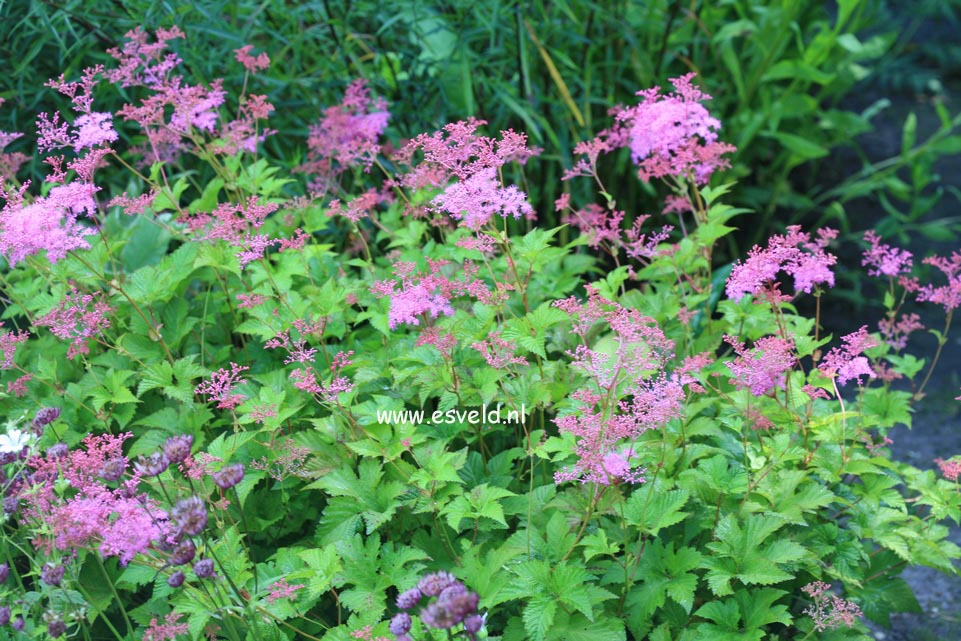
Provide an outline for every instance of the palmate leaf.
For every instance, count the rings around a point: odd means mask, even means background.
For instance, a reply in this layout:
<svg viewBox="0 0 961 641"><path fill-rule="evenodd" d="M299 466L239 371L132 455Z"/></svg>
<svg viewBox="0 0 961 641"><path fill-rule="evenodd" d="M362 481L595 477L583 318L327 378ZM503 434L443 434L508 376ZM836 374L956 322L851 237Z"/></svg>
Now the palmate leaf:
<svg viewBox="0 0 961 641"><path fill-rule="evenodd" d="M769 539L785 522L774 516L750 515L741 522L731 513L720 519L715 530L718 540L707 544L707 548L716 555L703 558L701 566L709 571L706 576L710 588L718 597L732 594L731 579L736 578L746 585L768 585L792 579L794 575L777 564L795 564L811 554L806 548L788 538Z"/></svg>
<svg viewBox="0 0 961 641"><path fill-rule="evenodd" d="M642 628L650 625L650 620L657 609L664 606L666 597L669 597L683 607L686 613L690 613L698 580L697 575L691 572L699 566L701 555L696 549L681 546L675 553L673 541L666 544L656 538L648 544L639 562L637 571L638 583L630 591L627 598L629 617L632 628Z"/></svg>
<svg viewBox="0 0 961 641"><path fill-rule="evenodd" d="M353 517L359 517L364 521L366 533L370 534L387 522L394 514L401 503L398 499L406 492L406 486L396 481L382 482L383 470L379 462L373 459L363 459L359 466L359 475L355 475L351 468L343 466L307 486L307 489L321 488L334 497L330 500L318 529L323 543L330 543L336 540L337 535L352 532L357 525Z"/></svg>
<svg viewBox="0 0 961 641"><path fill-rule="evenodd" d="M334 577L341 568L340 560L332 545L320 547L297 551L298 556L307 564L308 568L291 574L291 580L302 578L308 580L307 587L309 600L314 600L330 589Z"/></svg>
<svg viewBox="0 0 961 641"><path fill-rule="evenodd" d="M624 623L619 618L611 616L599 617L592 621L588 619L579 613L568 614L562 611L556 614L554 623L547 635L548 641L625 641L627 637Z"/></svg>
<svg viewBox="0 0 961 641"><path fill-rule="evenodd" d="M675 524L683 520L688 514L680 511L687 501L690 495L688 491L680 489L664 492L650 483L650 487L643 487L641 491L634 492L628 500L625 509L624 515L628 524L636 526L643 532L654 536L662 529Z"/></svg>

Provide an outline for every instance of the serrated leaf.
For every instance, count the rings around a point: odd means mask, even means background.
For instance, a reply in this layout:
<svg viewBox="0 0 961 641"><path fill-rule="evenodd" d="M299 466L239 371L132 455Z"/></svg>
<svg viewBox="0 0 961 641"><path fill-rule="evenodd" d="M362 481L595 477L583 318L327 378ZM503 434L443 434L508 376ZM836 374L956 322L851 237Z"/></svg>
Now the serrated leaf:
<svg viewBox="0 0 961 641"><path fill-rule="evenodd" d="M656 492L652 483L650 488L632 494L625 507L625 518L628 524L636 526L643 532L655 536L662 529L678 523L686 517L687 513L680 511L689 498L689 491L678 489L667 492Z"/></svg>
<svg viewBox="0 0 961 641"><path fill-rule="evenodd" d="M548 631L553 624L557 607L557 603L554 599L545 597L533 597L524 608L522 616L525 628L530 638L534 641L544 641Z"/></svg>

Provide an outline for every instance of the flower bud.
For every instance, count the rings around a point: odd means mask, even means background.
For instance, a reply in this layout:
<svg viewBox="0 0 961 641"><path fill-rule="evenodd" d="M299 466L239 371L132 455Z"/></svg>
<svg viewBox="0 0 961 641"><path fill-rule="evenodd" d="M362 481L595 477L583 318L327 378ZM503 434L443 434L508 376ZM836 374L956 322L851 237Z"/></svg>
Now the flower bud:
<svg viewBox="0 0 961 641"><path fill-rule="evenodd" d="M189 434L181 434L167 439L163 447L163 453L171 463L179 463L183 461L190 455L193 442L193 436Z"/></svg>
<svg viewBox="0 0 961 641"><path fill-rule="evenodd" d="M152 453L149 457L140 456L135 464L136 469L145 477L155 477L159 475L168 468L170 463L166 455L162 451Z"/></svg>
<svg viewBox="0 0 961 641"><path fill-rule="evenodd" d="M211 475L216 485L225 490L235 486L244 478L244 466L241 464L234 464L225 467L219 471Z"/></svg>
<svg viewBox="0 0 961 641"><path fill-rule="evenodd" d="M202 579L210 578L214 576L214 563L211 559L207 558L201 560L194 564L193 569L196 576Z"/></svg>
<svg viewBox="0 0 961 641"><path fill-rule="evenodd" d="M206 508L202 500L196 496L192 496L178 502L171 511L170 516L178 525L181 533L193 536L199 535L207 525L208 518Z"/></svg>
<svg viewBox="0 0 961 641"><path fill-rule="evenodd" d="M65 567L62 565L57 565L50 563L45 563L41 569L41 580L46 584L52 586L59 586L62 581L65 571Z"/></svg>
<svg viewBox="0 0 961 641"><path fill-rule="evenodd" d="M404 611L395 615L392 619L389 625L389 629L392 634L397 635L406 634L411 629L412 623L410 615Z"/></svg>

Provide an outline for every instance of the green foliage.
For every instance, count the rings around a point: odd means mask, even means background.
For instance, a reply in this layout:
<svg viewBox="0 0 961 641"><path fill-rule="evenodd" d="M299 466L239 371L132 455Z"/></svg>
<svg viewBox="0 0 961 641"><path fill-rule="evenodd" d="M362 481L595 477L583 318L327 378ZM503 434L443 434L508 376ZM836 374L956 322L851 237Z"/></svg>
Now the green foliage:
<svg viewBox="0 0 961 641"><path fill-rule="evenodd" d="M841 342L821 334L821 317L807 318L774 282L788 264L764 272L753 293L734 301L724 286L745 272L718 256L752 192L695 183L692 173L603 193L597 212L613 214L616 201L665 190L691 208L649 248L623 242L618 217L614 243L574 234L571 228L492 218L473 229L424 208L446 184L419 190L395 180L396 201L379 203L362 216L325 215L334 193L300 197L289 170L296 155L215 154L201 131L189 131L190 158L129 174L120 151L102 170L104 195L152 189L158 194L144 213L97 213L100 232L59 261L39 253L1 271L5 490L19 501L0 542L12 576L0 589L37 638L55 616L89 638L142 638L166 616L190 638L347 640L385 634L401 595L429 573L449 572L479 597L484 629L472 632L462 617L450 625L464 638L556 640L799 640L833 627L827 639L864 639L865 628L852 609L879 623L918 604L899 575L904 566L923 565L951 573L961 550L947 539L946 519L961 521L959 485L891 459L884 437L896 424L908 424L933 368L874 333L845 365L878 368L849 377L834 366ZM467 9L419 10L415 2L396 5L392 24L410 28L403 42L384 27L368 43L352 25L376 26L382 16L330 11L322 24L351 68L377 71L394 92L431 78L451 109L478 109L495 123L520 118L549 156L564 156L607 104L638 78L656 77L685 59L700 65L709 84L730 77L730 91L716 92L734 139L745 149L733 172L755 168L769 191L787 199L790 171L842 145L866 120L832 110L817 135L808 135L823 101L839 100L886 47L884 34L862 42L859 4L844 1L830 18L817 3L788 3L764 8L733 2L702 7L698 24L675 3L601 7L563 2L557 8L579 28L592 16L600 35L580 54L563 53L587 31L514 8L482 5L470 30L460 30ZM229 238L203 235L197 218L225 205L250 208L254 198L277 209ZM315 5L280 16L269 2L243 37L264 38L268 25L292 59L308 54L290 31ZM504 80L472 75L479 36L516 56L520 68ZM113 527L130 517L131 500L144 542L117 565ZM251 8L242 3L224 8L226 26L213 28L207 7L182 9L185 29L195 17L208 26L197 38L219 36ZM417 638L441 638L429 615L446 597L426 591L411 609ZM192 437L190 455L155 473L161 450L178 434ZM897 317L907 294L891 277L881 294L889 322ZM435 94L423 95L422 112L401 112L403 120L447 116ZM61 589L40 578L43 564L71 559ZM627 31L638 36L621 61L600 56ZM369 176L358 167L336 189L359 197ZM183 499L191 497L205 509L197 531L188 531ZM545 179L527 194L545 208L558 184ZM760 347L767 338L788 344L783 368ZM875 371L925 378L908 393ZM29 425L45 405L62 411L34 436ZM78 534L91 498L110 512ZM85 295L90 298L61 325L46 320ZM796 246L798 262L820 260L814 240ZM115 458L99 461L92 452L122 435ZM902 155L915 159L916 137L908 123ZM783 149L772 157L752 156L762 140ZM124 466L128 488L111 479L108 464ZM185 540L196 549L187 563L172 555ZM283 245L252 251L258 233ZM291 113L283 113L284 136L299 133ZM933 336L944 345L953 309ZM97 300L110 323L92 324ZM545 163L527 182L553 175ZM315 52L320 71L336 63ZM220 64L213 49L198 65ZM510 166L495 179L507 190ZM379 157L377 170L401 171Z"/></svg>

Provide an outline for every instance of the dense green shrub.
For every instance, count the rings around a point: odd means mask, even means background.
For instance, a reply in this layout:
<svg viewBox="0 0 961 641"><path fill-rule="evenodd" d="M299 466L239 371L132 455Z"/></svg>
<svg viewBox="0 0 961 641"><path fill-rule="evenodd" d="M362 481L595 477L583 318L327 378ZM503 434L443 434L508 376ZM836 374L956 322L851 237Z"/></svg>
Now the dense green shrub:
<svg viewBox="0 0 961 641"><path fill-rule="evenodd" d="M902 312L909 298L945 311L945 326L933 332L942 346L961 298L961 254L925 260L944 275L929 283L912 276L913 257L868 233L862 264L878 282L884 310L877 327L838 338L823 334L820 301L835 283L837 232L791 227L721 268L714 253L744 211L725 203L733 185L708 183L735 158L692 75L674 78L675 92L645 91L636 105L620 108L567 164L572 193L555 184L548 201L581 234L559 241L570 229L537 225L522 175L538 152L516 131L487 136L475 121L457 121L392 151L383 141L389 108L360 80L313 127L299 169L311 188L300 195L287 166L260 154L273 106L257 92L268 58L245 47L223 62L244 70L242 83L194 84L164 52L184 34L133 32L107 65L53 82L73 111L40 118L47 185L21 185L9 168L2 177L0 377L5 425L0 445L4 497L0 579L0 632L40 637L287 639L425 638L730 640L734 639L868 639L859 614L885 624L891 612L918 607L900 571L917 563L950 572L961 551L948 540L944 519L959 520L958 461L941 461L944 479L891 459L885 435L894 424L911 422L910 402L922 398L933 367L906 349L920 322ZM626 180L638 172L665 193L663 218L629 217L618 205ZM620 150L633 156L629 174L611 174L597 164ZM813 319L799 314L794 303L809 295L817 302ZM579 200L593 182L601 200ZM105 111L117 92L125 106ZM376 171L393 177L386 190ZM0 156L7 168L23 158Z"/></svg>

